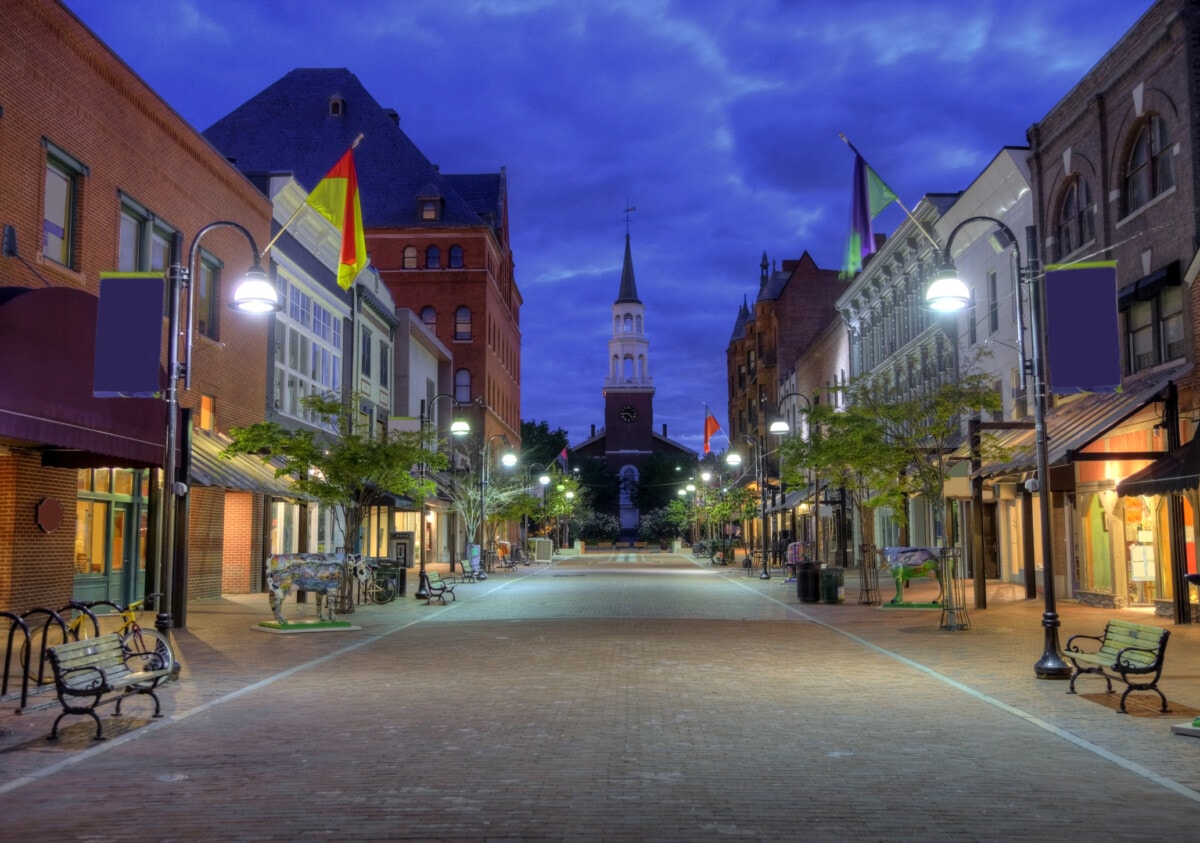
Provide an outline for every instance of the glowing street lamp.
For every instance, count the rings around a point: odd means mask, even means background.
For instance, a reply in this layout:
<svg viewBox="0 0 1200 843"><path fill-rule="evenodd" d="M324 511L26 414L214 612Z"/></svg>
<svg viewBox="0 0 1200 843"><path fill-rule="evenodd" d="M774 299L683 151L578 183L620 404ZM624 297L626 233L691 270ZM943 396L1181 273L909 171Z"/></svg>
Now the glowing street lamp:
<svg viewBox="0 0 1200 843"><path fill-rule="evenodd" d="M254 262L234 291L230 307L237 311L254 314L269 314L283 309L276 293L260 263L261 256L254 238L244 226L230 221L216 221L204 226L196 235L189 251L186 267L183 263L183 234L175 232L171 239L167 278L169 298L168 327L168 364L166 394L167 411L162 498L157 517L161 543L157 563L157 585L162 597L154 626L165 634L175 625L173 614L174 578L177 561L175 555L176 512L179 500L188 496L188 484L176 480L177 465L176 452L178 446L179 380L183 379L183 389L190 389L195 308L195 273L201 240L205 234L217 228L231 227L243 234L249 243ZM188 292L187 325L184 337L184 358L180 361L180 328L182 295L185 288Z"/></svg>
<svg viewBox="0 0 1200 843"><path fill-rule="evenodd" d="M420 428L422 435L422 446L425 446L425 435L432 422L431 416L437 401L444 398L451 401L456 411L461 411L461 405L451 393L439 393L429 400L428 405L423 398L420 405ZM425 538L423 534L421 540L419 578L418 587L414 595L415 599L428 599L430 594L428 584ZM448 429L451 436L460 438L470 433L470 424L458 415L452 421ZM422 495L421 508L422 513L421 522L426 526L422 529L429 529L428 525L433 521L433 513L427 510L427 503ZM426 480L429 475L428 463L422 462L419 467L420 480Z"/></svg>
<svg viewBox="0 0 1200 843"><path fill-rule="evenodd" d="M1019 283L1027 288L1032 338L1029 365L1034 379L1034 419L1037 477L1026 481L1027 492L1041 492L1039 528L1043 552L1044 636L1043 654L1034 667L1036 677L1042 679L1067 679L1072 670L1062 657L1058 639L1059 617L1056 610L1046 418L1047 391L1044 366L1045 333L1044 314L1044 293L1037 260L1037 235L1035 226L1026 227L1028 262L1022 267L1018 241L1011 229L1000 220L987 216L974 216L960 222L950 233L943 253L943 266L925 294L929 308L943 312L954 312L970 305L970 295L966 284L959 279L951 257L954 238L964 226L977 222L988 222L1000 229L1014 249Z"/></svg>

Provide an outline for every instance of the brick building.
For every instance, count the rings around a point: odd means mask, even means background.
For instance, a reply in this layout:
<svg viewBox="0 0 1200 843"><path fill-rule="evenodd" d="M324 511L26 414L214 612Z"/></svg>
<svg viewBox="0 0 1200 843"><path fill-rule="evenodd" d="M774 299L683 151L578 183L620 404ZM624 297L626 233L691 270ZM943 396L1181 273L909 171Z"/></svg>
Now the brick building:
<svg viewBox="0 0 1200 843"><path fill-rule="evenodd" d="M1094 433L1056 489L1064 496L1067 524L1076 556L1064 569L1065 585L1082 601L1105 606L1146 605L1182 621L1189 618L1190 589L1182 575L1196 571L1194 531L1198 523L1194 478L1160 477L1156 483L1125 484L1136 470L1156 464L1135 455L1170 450L1194 438L1197 407L1193 385L1200 289L1194 282L1200 272L1196 145L1200 103L1200 6L1187 0L1160 0L1028 133L1036 220L1043 263L1115 260L1124 400L1150 384L1154 388L1119 417Z"/></svg>
<svg viewBox="0 0 1200 843"><path fill-rule="evenodd" d="M300 184L310 190L361 135L355 158L370 263L390 289L395 305L412 309L454 355L453 394L462 405L473 405L472 430L482 436L505 435L516 448L520 437L520 293L515 281L508 232L506 173L445 175L421 153L400 128L397 112L381 107L350 71L343 69L298 69L290 72L204 131L205 136L245 173L292 173Z"/></svg>
<svg viewBox="0 0 1200 843"><path fill-rule="evenodd" d="M64 7L53 0L5 1L0 12L6 27L0 67L0 191L5 244L0 271L0 606L20 612L36 606L60 607L72 597L126 601L140 597L155 563L157 480L165 436L165 404L152 398L94 398L92 381L100 273L115 270L164 271L174 234L189 245L206 224L220 220L235 221L263 245L270 231L271 204ZM190 391L181 391L180 403L215 433L262 419L267 379L244 374L265 371L268 325L226 309L233 283L254 257L244 236L223 227L204 236L198 275L197 325ZM190 521L192 597L220 593L220 557L226 544L224 489L197 487L191 493ZM238 540L239 553L249 558L260 551L262 496L246 491L250 530ZM166 321L164 317L162 362L166 360Z"/></svg>

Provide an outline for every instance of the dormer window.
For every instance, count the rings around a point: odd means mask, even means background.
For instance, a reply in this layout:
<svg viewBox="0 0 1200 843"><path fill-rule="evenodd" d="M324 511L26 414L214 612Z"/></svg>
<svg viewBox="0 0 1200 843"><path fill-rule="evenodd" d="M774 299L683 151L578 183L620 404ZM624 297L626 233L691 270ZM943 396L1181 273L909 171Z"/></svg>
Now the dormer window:
<svg viewBox="0 0 1200 843"><path fill-rule="evenodd" d="M342 116L345 112L345 102L343 98L335 96L330 98L329 103L329 115L336 117Z"/></svg>
<svg viewBox="0 0 1200 843"><path fill-rule="evenodd" d="M423 221L437 221L440 217L440 211L441 203L439 199L435 197L418 198L420 218Z"/></svg>

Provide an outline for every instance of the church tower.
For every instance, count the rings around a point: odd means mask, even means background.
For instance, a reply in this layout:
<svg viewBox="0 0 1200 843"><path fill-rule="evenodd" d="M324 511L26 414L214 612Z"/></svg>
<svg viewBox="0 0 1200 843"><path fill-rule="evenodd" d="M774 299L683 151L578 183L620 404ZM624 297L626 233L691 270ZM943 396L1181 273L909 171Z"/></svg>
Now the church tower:
<svg viewBox="0 0 1200 843"><path fill-rule="evenodd" d="M608 342L608 371L605 381L605 427L610 468L619 470L619 465L630 462L640 464L653 450L653 415L652 400L655 391L649 365L649 342L645 334L644 306L638 297L631 254L630 239L627 233L619 293L612 307L612 335Z"/></svg>
<svg viewBox="0 0 1200 843"><path fill-rule="evenodd" d="M627 232L619 293L612 307L612 335L608 342L608 370L604 385L606 457L608 468L621 477L620 518L623 531L637 531L639 514L632 502L629 491L640 478L640 469L654 449L653 424L653 401L654 389L649 362L649 342L646 336L643 305L638 297L631 254L630 238Z"/></svg>

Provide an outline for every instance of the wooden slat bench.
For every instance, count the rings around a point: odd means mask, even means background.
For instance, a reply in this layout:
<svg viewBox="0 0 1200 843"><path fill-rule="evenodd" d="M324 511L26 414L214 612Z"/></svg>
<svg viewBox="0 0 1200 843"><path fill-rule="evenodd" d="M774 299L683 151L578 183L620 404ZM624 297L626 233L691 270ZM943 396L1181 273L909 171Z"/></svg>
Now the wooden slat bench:
<svg viewBox="0 0 1200 843"><path fill-rule="evenodd" d="M1110 620L1102 636L1074 635L1067 641L1064 654L1075 666L1068 693L1074 694L1076 678L1085 673L1098 674L1105 678L1108 693L1113 693L1112 678L1128 685L1120 700L1119 713L1127 713L1125 705L1127 696L1134 690L1151 690L1158 694L1162 702L1161 712L1168 712L1167 700L1157 686L1162 670L1164 655L1170 631L1159 627L1143 625L1123 620ZM1082 644L1089 641L1097 643L1089 645Z"/></svg>
<svg viewBox="0 0 1200 843"><path fill-rule="evenodd" d="M64 710L55 721L48 739L57 740L59 723L68 715L89 715L97 722L95 740L104 740L101 721L95 710L99 705L116 702L114 716L121 716L121 704L127 695L136 694L149 695L155 702L153 718L161 717L161 706L154 689L170 676L170 669L159 669L141 664L141 657L127 655L120 634L112 633L103 636L60 644L48 650L59 700Z"/></svg>
<svg viewBox="0 0 1200 843"><path fill-rule="evenodd" d="M470 559L465 559L459 562L461 569L461 582L476 582L479 578L479 572ZM457 581L451 583L457 585Z"/></svg>
<svg viewBox="0 0 1200 843"><path fill-rule="evenodd" d="M454 593L454 583L444 580L439 572L431 571L426 573L427 581L427 589L429 593L426 604L429 605L433 599L438 599L444 604L446 604L446 594L450 595L451 599L456 599Z"/></svg>

